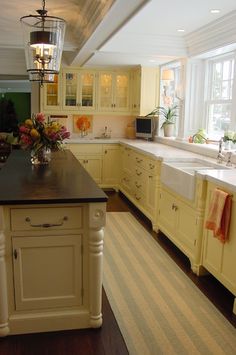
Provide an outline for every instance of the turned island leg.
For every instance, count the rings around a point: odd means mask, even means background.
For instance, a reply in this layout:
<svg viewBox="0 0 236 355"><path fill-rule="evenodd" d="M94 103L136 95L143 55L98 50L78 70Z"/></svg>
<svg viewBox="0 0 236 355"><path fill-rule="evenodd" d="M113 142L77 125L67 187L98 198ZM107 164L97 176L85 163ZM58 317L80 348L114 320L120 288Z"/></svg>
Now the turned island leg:
<svg viewBox="0 0 236 355"><path fill-rule="evenodd" d="M0 337L4 337L4 336L8 335L9 331L8 322L8 308L7 289L6 265L5 257L6 253L5 244L5 236L3 230L3 209L1 206L0 211Z"/></svg>
<svg viewBox="0 0 236 355"><path fill-rule="evenodd" d="M93 203L89 205L89 287L90 309L90 323L91 327L96 328L102 326L102 285L103 263L103 245L104 231L106 211L106 203Z"/></svg>

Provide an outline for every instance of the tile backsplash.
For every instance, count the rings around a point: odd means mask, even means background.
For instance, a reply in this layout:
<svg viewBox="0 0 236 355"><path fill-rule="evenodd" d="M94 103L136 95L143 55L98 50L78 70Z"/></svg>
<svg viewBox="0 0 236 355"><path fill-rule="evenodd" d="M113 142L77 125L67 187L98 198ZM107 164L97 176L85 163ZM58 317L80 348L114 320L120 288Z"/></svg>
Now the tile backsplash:
<svg viewBox="0 0 236 355"><path fill-rule="evenodd" d="M107 132L110 133L111 137L114 138L121 138L125 137L126 133L126 129L127 125L133 121L135 117L131 116L115 116L109 115L105 116L101 115L93 115L92 130L90 133L89 131L87 137L92 137L101 136L104 131L105 131L105 127L107 127ZM80 133L78 133L74 132L73 125L73 114L70 114L66 120L66 125L67 129L71 132L71 138L75 138L80 137Z"/></svg>

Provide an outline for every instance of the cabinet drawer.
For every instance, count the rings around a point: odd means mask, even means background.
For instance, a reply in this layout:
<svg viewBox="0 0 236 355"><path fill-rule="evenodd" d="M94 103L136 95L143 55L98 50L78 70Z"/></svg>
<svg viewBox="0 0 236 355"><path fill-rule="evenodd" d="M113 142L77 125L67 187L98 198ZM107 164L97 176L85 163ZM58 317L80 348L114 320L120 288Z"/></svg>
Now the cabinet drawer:
<svg viewBox="0 0 236 355"><path fill-rule="evenodd" d="M52 207L44 207L40 208L15 208L11 209L11 231L43 230L47 229L52 230L75 229L82 228L83 222L82 207L62 207L58 208Z"/></svg>
<svg viewBox="0 0 236 355"><path fill-rule="evenodd" d="M141 167L145 168L145 156L142 155L135 152L134 157L134 161L136 165L137 166L141 166Z"/></svg>
<svg viewBox="0 0 236 355"><path fill-rule="evenodd" d="M137 202L139 204L143 206L144 207L146 207L146 199L145 195L141 193L141 192L136 189L133 189L132 193L133 193L134 198Z"/></svg>
<svg viewBox="0 0 236 355"><path fill-rule="evenodd" d="M145 169L146 167L147 171L155 175L156 174L158 169L157 168L157 162L155 160L151 159L146 159L145 163L146 163Z"/></svg>

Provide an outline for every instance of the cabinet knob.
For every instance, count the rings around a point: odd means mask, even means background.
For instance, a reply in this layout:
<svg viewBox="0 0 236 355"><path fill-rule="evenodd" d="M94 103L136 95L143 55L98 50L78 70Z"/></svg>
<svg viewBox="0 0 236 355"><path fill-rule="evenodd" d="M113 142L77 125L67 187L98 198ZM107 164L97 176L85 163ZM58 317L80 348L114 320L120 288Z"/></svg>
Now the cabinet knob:
<svg viewBox="0 0 236 355"><path fill-rule="evenodd" d="M107 150L105 150L105 154L107 154Z"/></svg>

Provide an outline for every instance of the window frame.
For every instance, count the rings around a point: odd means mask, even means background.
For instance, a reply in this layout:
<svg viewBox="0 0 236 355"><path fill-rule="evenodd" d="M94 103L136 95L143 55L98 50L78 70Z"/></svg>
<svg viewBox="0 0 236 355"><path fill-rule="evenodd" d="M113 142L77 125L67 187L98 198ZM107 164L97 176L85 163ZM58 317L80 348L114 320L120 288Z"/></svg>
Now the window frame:
<svg viewBox="0 0 236 355"><path fill-rule="evenodd" d="M222 55L213 56L206 59L205 62L205 70L206 76L205 74L204 91L204 100L203 105L204 109L203 116L203 123L208 135L209 139L219 139L223 135L220 133L217 135L214 131L209 131L209 127L210 123L209 122L210 118L209 116L210 106L213 104L231 104L231 111L229 129L236 130L236 120L235 115L233 115L235 105L236 105L235 85L236 78L235 74L236 58L236 52L231 51ZM232 87L232 98L225 99L219 98L221 99L212 99L213 80L213 66L219 62L223 63L227 60L234 61L233 68L234 74L233 72ZM232 69L232 63L231 66ZM222 85L222 79L221 82Z"/></svg>

